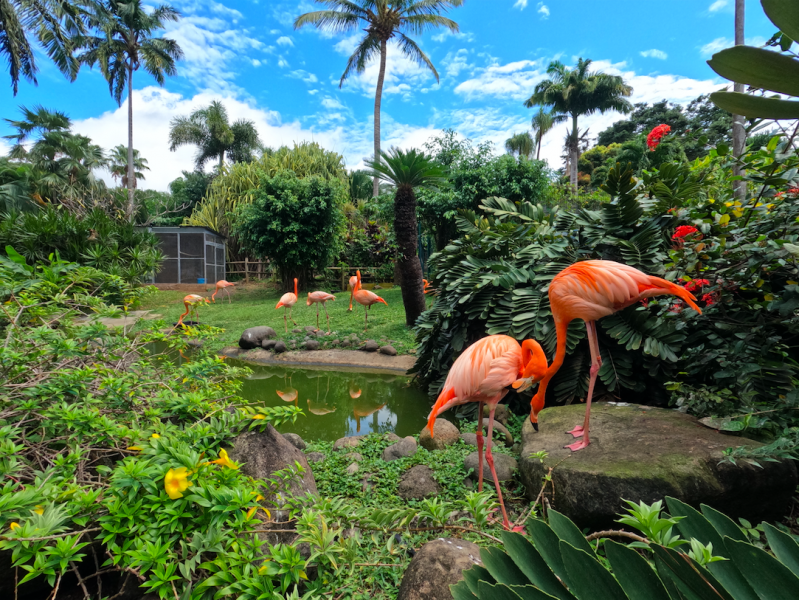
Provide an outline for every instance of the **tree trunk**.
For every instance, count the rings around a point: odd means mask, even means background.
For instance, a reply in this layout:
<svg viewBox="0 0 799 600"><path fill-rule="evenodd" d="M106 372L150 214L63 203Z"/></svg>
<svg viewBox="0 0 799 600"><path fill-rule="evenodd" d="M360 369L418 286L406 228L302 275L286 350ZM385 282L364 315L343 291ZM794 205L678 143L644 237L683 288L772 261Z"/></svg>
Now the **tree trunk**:
<svg viewBox="0 0 799 600"><path fill-rule="evenodd" d="M537 137L537 145L536 160L540 160L540 154L542 142L542 136L540 132L539 133Z"/></svg>
<svg viewBox="0 0 799 600"><path fill-rule="evenodd" d="M377 161L381 160L380 151L381 147L380 143L381 133L380 118L381 110L382 92L385 75L387 47L387 42L382 39L381 44L379 73L376 88L374 110L374 160ZM373 183L373 197L377 197L379 193L379 178L374 176Z"/></svg>
<svg viewBox="0 0 799 600"><path fill-rule="evenodd" d="M737 158L744 154L746 142L745 118L740 115L733 115L733 156ZM735 45L743 45L745 42L744 30L745 20L745 0L736 0L735 5ZM741 202L744 202L746 198L746 181L734 181L734 197ZM745 172L736 164L733 168L733 175L738 176L742 176ZM734 91L742 93L745 91L744 85L739 83L734 83Z"/></svg>
<svg viewBox="0 0 799 600"><path fill-rule="evenodd" d="M572 118L573 122L571 148L570 149L570 156L571 156L569 168L570 183L573 189L574 196L577 197L578 193L578 177L579 147L578 120L577 115L573 115Z"/></svg>
<svg viewBox="0 0 799 600"><path fill-rule="evenodd" d="M224 151L220 153L219 162L219 173L220 175L224 164Z"/></svg>
<svg viewBox="0 0 799 600"><path fill-rule="evenodd" d="M418 240L416 212L416 200L413 188L407 185L402 185L397 190L394 202L394 227L398 250L398 260L402 281L401 289L406 318L406 326L413 326L418 318L426 309L425 298L423 290L422 273L421 265L417 254Z"/></svg>
<svg viewBox="0 0 799 600"><path fill-rule="evenodd" d="M132 105L133 95L132 84L133 70L132 65L128 64L128 125L127 172L128 204L126 214L128 221L133 221L135 209L134 195L135 177L133 155L133 110Z"/></svg>

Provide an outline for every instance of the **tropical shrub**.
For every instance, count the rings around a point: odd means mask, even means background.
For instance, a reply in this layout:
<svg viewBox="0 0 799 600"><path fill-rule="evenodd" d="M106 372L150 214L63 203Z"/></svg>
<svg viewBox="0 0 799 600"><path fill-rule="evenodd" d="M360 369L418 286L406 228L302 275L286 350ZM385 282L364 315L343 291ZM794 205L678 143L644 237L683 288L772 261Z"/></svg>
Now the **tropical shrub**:
<svg viewBox="0 0 799 600"><path fill-rule="evenodd" d="M251 203L240 206L235 213L236 219L231 233L240 240L243 249L252 255L269 259L276 267L286 290L293 289L293 278L299 278L303 287L306 281L312 280L313 272L328 267L341 250L344 221L341 207L346 198L347 188L345 181L335 178L327 179L317 176L311 176L301 179L291 171L283 171L274 176L262 173L256 187L252 191L253 199Z"/></svg>

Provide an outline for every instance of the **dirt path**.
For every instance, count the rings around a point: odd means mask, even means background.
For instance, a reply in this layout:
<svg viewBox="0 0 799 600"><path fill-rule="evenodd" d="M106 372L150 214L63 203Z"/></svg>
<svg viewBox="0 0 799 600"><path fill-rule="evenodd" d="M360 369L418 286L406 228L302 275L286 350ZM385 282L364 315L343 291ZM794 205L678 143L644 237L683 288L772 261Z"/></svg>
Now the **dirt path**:
<svg viewBox="0 0 799 600"><path fill-rule="evenodd" d="M416 357L407 355L397 356L389 356L373 352L348 350L291 351L279 354L275 354L269 351L260 349L248 350L242 350L236 347L226 347L219 352L222 355L248 362L263 365L295 366L313 368L327 368L333 367L349 371L367 372L378 373L406 373L413 365Z"/></svg>

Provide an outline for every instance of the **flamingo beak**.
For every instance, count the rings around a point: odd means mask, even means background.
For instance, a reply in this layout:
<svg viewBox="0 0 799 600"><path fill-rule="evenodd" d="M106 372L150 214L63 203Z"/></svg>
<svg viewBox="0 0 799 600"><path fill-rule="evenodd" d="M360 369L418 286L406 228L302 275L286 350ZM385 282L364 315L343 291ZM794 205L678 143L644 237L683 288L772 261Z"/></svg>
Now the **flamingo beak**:
<svg viewBox="0 0 799 600"><path fill-rule="evenodd" d="M532 386L534 382L534 378L530 377L531 378L522 378L515 381L512 384L512 388L518 392L522 392L528 389Z"/></svg>

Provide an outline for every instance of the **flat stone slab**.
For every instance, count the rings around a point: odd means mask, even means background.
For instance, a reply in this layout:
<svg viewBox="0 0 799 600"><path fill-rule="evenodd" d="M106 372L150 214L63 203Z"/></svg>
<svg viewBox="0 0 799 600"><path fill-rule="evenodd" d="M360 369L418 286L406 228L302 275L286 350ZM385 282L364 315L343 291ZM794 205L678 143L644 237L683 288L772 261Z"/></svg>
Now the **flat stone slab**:
<svg viewBox="0 0 799 600"><path fill-rule="evenodd" d="M155 320L163 316L148 310L141 311L130 311L124 316L117 318L104 317L100 318L89 317L87 318L76 319L76 324L83 325L87 325L94 322L99 322L109 328L124 327L126 328L131 327L140 319L147 320Z"/></svg>
<svg viewBox="0 0 799 600"><path fill-rule="evenodd" d="M581 527L610 527L623 509L622 499L650 503L671 495L697 508L702 502L734 518L743 517L753 521L781 519L797 486L797 470L793 461L761 462L763 469L739 461L737 465L721 463L725 449L738 446L760 446L760 443L741 437L726 435L703 426L692 416L675 411L642 406L611 403L595 403L591 411L590 446L574 453L562 446L574 442L574 437L565 433L584 421L585 404L548 408L539 413L539 433L535 432L528 419L523 426L520 465L521 479L531 500L538 496L549 467L553 467L554 498L549 497L553 507L573 520ZM549 454L542 462L530 454L545 450Z"/></svg>
<svg viewBox="0 0 799 600"><path fill-rule="evenodd" d="M354 350L338 350L292 351L275 354L264 349L244 350L234 347L226 347L221 350L220 354L230 357L257 364L274 365L294 365L308 367L335 367L354 370L361 372L404 374L415 364L415 357L406 355L398 356L389 356L375 352L370 353Z"/></svg>

